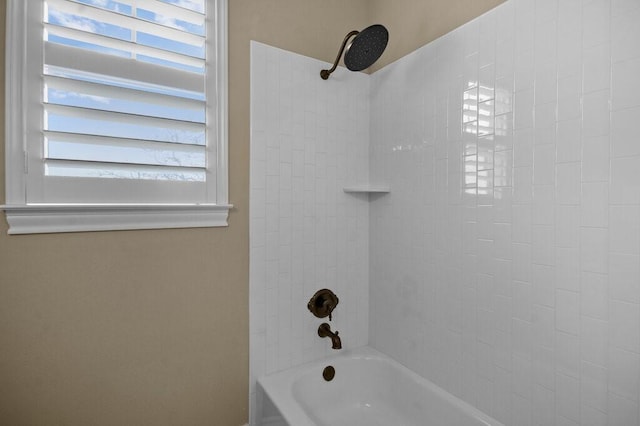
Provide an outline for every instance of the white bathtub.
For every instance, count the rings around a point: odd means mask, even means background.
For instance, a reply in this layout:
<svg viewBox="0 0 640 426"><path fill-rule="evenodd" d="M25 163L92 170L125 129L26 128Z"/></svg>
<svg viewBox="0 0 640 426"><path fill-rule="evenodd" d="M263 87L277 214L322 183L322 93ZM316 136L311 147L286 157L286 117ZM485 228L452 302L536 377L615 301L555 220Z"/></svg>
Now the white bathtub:
<svg viewBox="0 0 640 426"><path fill-rule="evenodd" d="M258 393L259 409L256 417L258 426L412 426L418 425L485 426L504 426L497 421L445 391L381 353L369 347L354 349L329 358L263 377L258 382ZM335 378L329 382L323 380L322 373L327 364L335 367Z"/></svg>

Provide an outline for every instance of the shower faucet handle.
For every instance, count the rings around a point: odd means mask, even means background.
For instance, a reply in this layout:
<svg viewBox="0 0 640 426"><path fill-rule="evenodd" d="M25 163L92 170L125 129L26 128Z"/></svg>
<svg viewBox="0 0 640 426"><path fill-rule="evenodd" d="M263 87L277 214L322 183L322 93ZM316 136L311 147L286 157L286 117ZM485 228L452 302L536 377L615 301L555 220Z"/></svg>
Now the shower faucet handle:
<svg viewBox="0 0 640 426"><path fill-rule="evenodd" d="M332 319L332 312L337 302L334 304L332 300L328 299L326 300L325 300L322 307L325 311L326 312L328 312L328 317L330 322Z"/></svg>
<svg viewBox="0 0 640 426"><path fill-rule="evenodd" d="M307 306L310 312L315 316L319 318L324 318L328 316L330 321L332 320L332 312L339 302L338 297L330 289L321 289L314 294L309 301Z"/></svg>

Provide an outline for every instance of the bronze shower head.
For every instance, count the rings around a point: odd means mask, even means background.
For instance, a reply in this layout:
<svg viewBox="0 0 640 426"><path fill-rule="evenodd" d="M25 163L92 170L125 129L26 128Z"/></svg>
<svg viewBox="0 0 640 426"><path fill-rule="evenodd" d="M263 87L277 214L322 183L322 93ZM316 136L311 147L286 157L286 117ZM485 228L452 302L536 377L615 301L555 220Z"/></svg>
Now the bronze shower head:
<svg viewBox="0 0 640 426"><path fill-rule="evenodd" d="M360 71L369 67L378 60L384 51L387 45L389 36L387 29L382 25L376 24L366 28L361 31L352 31L347 34L342 44L337 57L331 69L327 70L322 70L320 73L322 79L326 80L332 72L334 72L344 51L344 62L346 67L352 71ZM355 36L352 41L347 45L350 39Z"/></svg>

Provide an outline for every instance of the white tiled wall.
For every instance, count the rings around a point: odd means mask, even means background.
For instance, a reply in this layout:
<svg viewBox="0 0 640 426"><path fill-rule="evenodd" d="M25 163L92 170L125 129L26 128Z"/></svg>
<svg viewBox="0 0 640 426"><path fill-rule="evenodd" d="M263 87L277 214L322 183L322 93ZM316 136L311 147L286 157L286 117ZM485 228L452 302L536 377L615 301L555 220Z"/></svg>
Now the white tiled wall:
<svg viewBox="0 0 640 426"><path fill-rule="evenodd" d="M255 381L260 375L281 370L326 356L332 352L330 340L318 337L317 328L324 321L313 316L307 309L307 303L316 290L330 287L341 300L333 314L332 329L339 331L344 349L365 345L368 341L369 291L369 203L366 195L345 194L342 187L367 183L369 171L369 77L364 74L348 72L340 67L327 82L320 79L319 72L329 64L254 42L251 46L250 273L250 337L251 413L255 414Z"/></svg>
<svg viewBox="0 0 640 426"><path fill-rule="evenodd" d="M509 425L640 425L640 141L636 127L640 120L640 6L637 0L512 0L371 76L338 70L326 83L317 74L327 64L256 43L252 45L251 244L251 378L324 356L332 350L314 333L320 321L306 311L306 302L315 290L327 286L342 298L332 326L341 331L345 347L366 344L369 325L372 345ZM368 182L370 148L371 182L390 185L392 194L372 198L370 208L366 196L342 193L342 186ZM369 104L371 108L371 145L369 149Z"/></svg>
<svg viewBox="0 0 640 426"><path fill-rule="evenodd" d="M371 180L391 185L391 194L370 201L370 344L509 425L638 425L640 396L640 113L640 0L510 0L492 11L374 74L371 81Z"/></svg>

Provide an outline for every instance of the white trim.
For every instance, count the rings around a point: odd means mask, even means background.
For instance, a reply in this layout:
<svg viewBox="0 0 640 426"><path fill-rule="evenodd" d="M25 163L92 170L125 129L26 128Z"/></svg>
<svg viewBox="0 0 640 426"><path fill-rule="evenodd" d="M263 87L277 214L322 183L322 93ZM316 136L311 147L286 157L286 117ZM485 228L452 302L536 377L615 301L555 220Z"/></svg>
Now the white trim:
<svg viewBox="0 0 640 426"><path fill-rule="evenodd" d="M26 31L22 30L26 27L26 12L27 2L12 0L8 0L6 15L6 37L5 50L6 72L5 89L6 93L5 106L6 121L5 136L6 140L5 147L5 163L6 203L21 204L26 202L26 176L25 172L26 154L26 131L25 114L26 104L23 79L26 63L27 42Z"/></svg>
<svg viewBox="0 0 640 426"><path fill-rule="evenodd" d="M217 45L216 47L217 51L215 56L216 60L216 92L215 96L206 98L217 101L216 113L217 117L216 137L217 143L217 156L216 173L217 177L216 198L218 203L228 203L228 115L228 0L215 0L216 9L215 26L217 33L215 38Z"/></svg>
<svg viewBox="0 0 640 426"><path fill-rule="evenodd" d="M219 227L228 226L227 217L232 205L199 204L195 205L181 204L92 204L85 205L71 204L28 204L26 205L8 205L0 206L5 211L9 227L8 234L24 234L70 232L173 228Z"/></svg>

